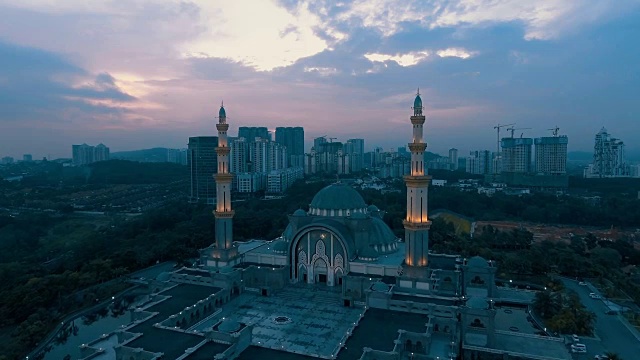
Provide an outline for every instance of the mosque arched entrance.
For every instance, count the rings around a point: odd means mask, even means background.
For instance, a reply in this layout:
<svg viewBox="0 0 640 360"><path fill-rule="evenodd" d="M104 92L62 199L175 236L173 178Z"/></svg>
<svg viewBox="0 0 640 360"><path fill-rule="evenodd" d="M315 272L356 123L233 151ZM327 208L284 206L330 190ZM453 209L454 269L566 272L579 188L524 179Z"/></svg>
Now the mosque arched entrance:
<svg viewBox="0 0 640 360"><path fill-rule="evenodd" d="M326 261L324 259L318 258L314 263L314 267L313 265L315 279L314 279L316 283L325 283L326 285L328 278L328 274L327 269L328 269Z"/></svg>
<svg viewBox="0 0 640 360"><path fill-rule="evenodd" d="M336 231L328 227L320 226L311 226L300 230L293 238L290 244L289 253L289 259L291 267L290 281L294 282L321 283L331 286L341 285L342 277L348 273L348 258L347 248L343 240L338 236Z"/></svg>

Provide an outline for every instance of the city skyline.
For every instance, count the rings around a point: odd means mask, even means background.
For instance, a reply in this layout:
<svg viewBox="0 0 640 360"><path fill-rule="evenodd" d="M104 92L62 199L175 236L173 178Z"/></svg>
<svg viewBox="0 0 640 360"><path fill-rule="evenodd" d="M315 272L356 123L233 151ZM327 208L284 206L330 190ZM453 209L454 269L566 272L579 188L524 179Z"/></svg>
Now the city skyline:
<svg viewBox="0 0 640 360"><path fill-rule="evenodd" d="M548 129L557 126L571 139L570 151L593 151L593 136L603 125L625 141L630 158L640 151L632 136L640 112L632 97L639 87L638 78L630 75L639 71L640 50L626 41L640 35L638 5L634 0L590 6L580 1L558 5L546 0L524 5L514 1L434 1L402 7L397 2L382 0L369 7L359 0L333 7L326 3L257 1L249 12L240 5L212 1L178 2L132 1L127 4L37 1L13 3L0 1L0 156L69 157L70 143L107 143L115 151L155 147L184 148L189 136L214 136L217 109L222 99L234 113L230 135L242 126L264 126L273 131L278 126L304 126L306 151L313 138L327 134L344 139L365 138L367 150L378 145L386 149L405 145L409 140L402 131L384 131L404 123L408 102L420 85L426 113L425 136L430 151L445 155L451 146L466 154L469 150L494 149L496 123L517 123L518 127L534 127L524 137L550 136Z"/></svg>

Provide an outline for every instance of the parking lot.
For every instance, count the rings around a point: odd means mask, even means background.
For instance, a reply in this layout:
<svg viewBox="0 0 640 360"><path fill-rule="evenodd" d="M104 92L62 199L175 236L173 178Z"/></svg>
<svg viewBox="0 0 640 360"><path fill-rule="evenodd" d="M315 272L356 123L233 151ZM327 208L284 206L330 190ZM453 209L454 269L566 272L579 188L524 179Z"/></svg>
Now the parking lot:
<svg viewBox="0 0 640 360"><path fill-rule="evenodd" d="M586 345L587 349L587 353L577 354L573 354L575 360L593 359L595 355L604 353L608 351L615 352L624 360L634 360L640 358L640 341L636 336L640 334L634 334L632 329L627 328L618 315L608 315L609 308L604 304L603 300L590 298L589 294L596 291L590 286L580 285L577 281L566 279L562 279L566 288L575 291L586 308L596 314L595 333L595 337L591 338L580 337L580 342Z"/></svg>

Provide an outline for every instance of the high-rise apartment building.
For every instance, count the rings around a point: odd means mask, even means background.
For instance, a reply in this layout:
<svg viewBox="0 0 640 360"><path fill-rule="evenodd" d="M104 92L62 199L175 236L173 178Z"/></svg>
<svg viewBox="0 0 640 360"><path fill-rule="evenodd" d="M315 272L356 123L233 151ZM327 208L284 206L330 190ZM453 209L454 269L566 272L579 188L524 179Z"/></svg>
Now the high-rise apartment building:
<svg viewBox="0 0 640 360"><path fill-rule="evenodd" d="M23 157L23 162L32 162L33 160L32 155L30 154L24 154Z"/></svg>
<svg viewBox="0 0 640 360"><path fill-rule="evenodd" d="M320 146L325 143L327 143L327 140L325 136L321 137L319 137L314 139L313 147L318 153L320 150Z"/></svg>
<svg viewBox="0 0 640 360"><path fill-rule="evenodd" d="M248 172L250 163L249 160L249 147L250 143L244 137L240 137L232 140L230 144L231 149L230 158L230 167L231 173L236 174Z"/></svg>
<svg viewBox="0 0 640 360"><path fill-rule="evenodd" d="M183 165L187 165L187 149L167 149L167 162L172 163Z"/></svg>
<svg viewBox="0 0 640 360"><path fill-rule="evenodd" d="M457 170L458 168L458 149L454 148L450 148L452 149L449 149L449 162L451 165L451 170Z"/></svg>
<svg viewBox="0 0 640 360"><path fill-rule="evenodd" d="M73 164L78 166L81 165L85 165L96 162L101 161L105 161L110 159L110 149L103 144L100 144L96 146L91 146L86 144L79 145L72 145L72 154Z"/></svg>
<svg viewBox="0 0 640 360"><path fill-rule="evenodd" d="M364 165L364 139L348 139L345 145L345 153L349 155L350 159L350 168L351 172L355 172L363 170Z"/></svg>
<svg viewBox="0 0 640 360"><path fill-rule="evenodd" d="M531 173L531 163L533 139L529 138L503 138L501 142L502 151L501 162L501 171L509 173Z"/></svg>
<svg viewBox="0 0 640 360"><path fill-rule="evenodd" d="M604 127L596 134L595 139L593 161L585 170L584 177L624 177L629 176L629 165L626 163L624 155L625 146L623 141L612 137Z"/></svg>
<svg viewBox="0 0 640 360"><path fill-rule="evenodd" d="M492 152L488 150L480 150L478 151L471 151L469 156L466 160L466 172L473 174L484 175L488 175L493 173L493 169L494 163L493 159L494 157Z"/></svg>
<svg viewBox="0 0 640 360"><path fill-rule="evenodd" d="M216 195L216 185L213 175L217 173L217 158L216 149L218 145L218 137L212 136L201 136L197 137L190 137L189 140L187 154L187 164L190 170L190 202L203 202L209 204L214 204Z"/></svg>
<svg viewBox="0 0 640 360"><path fill-rule="evenodd" d="M537 174L548 175L566 175L567 151L568 140L567 136L555 136L553 137L543 137L535 139L535 171Z"/></svg>
<svg viewBox="0 0 640 360"><path fill-rule="evenodd" d="M244 137L247 141L251 142L258 138L269 140L271 139L268 129L265 127L239 127L238 133L238 137Z"/></svg>
<svg viewBox="0 0 640 360"><path fill-rule="evenodd" d="M304 129L301 127L277 127L275 133L275 141L285 147L288 154L287 167L299 167L303 166L304 160Z"/></svg>

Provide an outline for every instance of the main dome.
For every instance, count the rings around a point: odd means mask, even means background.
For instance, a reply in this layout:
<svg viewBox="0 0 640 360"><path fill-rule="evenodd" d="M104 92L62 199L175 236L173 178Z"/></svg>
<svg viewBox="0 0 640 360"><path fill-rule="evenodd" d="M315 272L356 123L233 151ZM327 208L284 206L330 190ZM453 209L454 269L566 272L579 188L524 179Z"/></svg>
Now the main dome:
<svg viewBox="0 0 640 360"><path fill-rule="evenodd" d="M333 216L347 216L354 212L366 212L367 205L362 197L356 190L349 186L339 183L328 185L318 192L313 199L310 205L310 212L312 215Z"/></svg>

